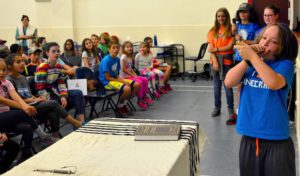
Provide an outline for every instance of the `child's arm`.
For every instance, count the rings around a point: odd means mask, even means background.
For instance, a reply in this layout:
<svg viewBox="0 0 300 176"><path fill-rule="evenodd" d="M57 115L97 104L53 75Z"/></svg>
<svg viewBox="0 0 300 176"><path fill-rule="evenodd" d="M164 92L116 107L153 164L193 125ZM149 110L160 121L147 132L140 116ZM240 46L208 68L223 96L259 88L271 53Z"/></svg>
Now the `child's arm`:
<svg viewBox="0 0 300 176"><path fill-rule="evenodd" d="M133 77L135 77L136 76L133 71L134 70L126 68L126 63L125 59L122 59L121 65L123 65L121 67L123 72Z"/></svg>
<svg viewBox="0 0 300 176"><path fill-rule="evenodd" d="M84 57L82 58L83 62L83 67L88 67L89 68L90 67L88 62L88 58L86 57Z"/></svg>
<svg viewBox="0 0 300 176"><path fill-rule="evenodd" d="M238 85L241 81L242 78L246 71L248 67L247 63L244 61L241 62L237 65L229 70L227 74L226 75L224 82L224 83L227 88L231 88Z"/></svg>
<svg viewBox="0 0 300 176"><path fill-rule="evenodd" d="M139 62L139 58L137 56L138 56L137 54L135 58L134 61L134 65L137 70L140 71L138 67Z"/></svg>
<svg viewBox="0 0 300 176"><path fill-rule="evenodd" d="M17 102L18 102L21 107L21 109L25 112L30 116L33 116L37 114L37 113L36 109L32 106L30 106L26 103L25 102L17 93L15 90L11 90L10 92L9 90L9 94L11 98Z"/></svg>
<svg viewBox="0 0 300 176"><path fill-rule="evenodd" d="M121 82L125 84L128 84L125 80L119 77L119 76L116 78L110 76L109 72L105 72L105 76L108 81L116 81Z"/></svg>
<svg viewBox="0 0 300 176"><path fill-rule="evenodd" d="M121 82L127 85L131 85L129 83L124 80L126 79L124 79L119 76L117 77L117 81Z"/></svg>
<svg viewBox="0 0 300 176"><path fill-rule="evenodd" d="M219 64L217 59L215 53L211 53L212 64L214 72L215 71L219 71Z"/></svg>
<svg viewBox="0 0 300 176"><path fill-rule="evenodd" d="M26 101L24 102L28 104L34 102L38 100L33 96L30 98L26 98L22 100Z"/></svg>
<svg viewBox="0 0 300 176"><path fill-rule="evenodd" d="M284 77L280 74L276 73L275 71L266 64L265 64L261 58L249 45L245 44L242 46L237 46L237 48L241 56L244 60L250 61L253 66L264 83L272 90L276 90L280 89L286 85L286 81ZM265 53L267 52L269 51L265 51Z"/></svg>
<svg viewBox="0 0 300 176"><path fill-rule="evenodd" d="M0 97L0 103L1 103L10 107L17 109L21 109L21 108L20 104L13 100L6 98L5 98L1 96Z"/></svg>
<svg viewBox="0 0 300 176"><path fill-rule="evenodd" d="M100 63L99 58L96 54L95 59L96 62L94 63L99 64Z"/></svg>
<svg viewBox="0 0 300 176"><path fill-rule="evenodd" d="M211 43L209 43L208 46L208 52L210 52L210 56L213 68L214 71L218 71L219 69L219 67L218 60L217 60L215 52L216 52L216 47L215 49Z"/></svg>
<svg viewBox="0 0 300 176"><path fill-rule="evenodd" d="M153 68L153 58L150 54L151 57L149 65L149 68Z"/></svg>
<svg viewBox="0 0 300 176"><path fill-rule="evenodd" d="M75 75L75 70L76 70L75 66L74 68L66 64L64 64L63 67L62 73L63 73L67 75Z"/></svg>
<svg viewBox="0 0 300 176"><path fill-rule="evenodd" d="M55 84L57 84L57 88L59 93L61 97L67 97L68 93L67 94L68 89L67 91L67 86L66 86L64 78L62 73L60 73L56 81L55 80Z"/></svg>
<svg viewBox="0 0 300 176"><path fill-rule="evenodd" d="M41 64L37 67L37 68L35 76L35 88L38 92L38 95L47 98L49 97L49 95L46 89L47 81L48 72L47 74L48 66L48 64L44 63L43 63Z"/></svg>
<svg viewBox="0 0 300 176"><path fill-rule="evenodd" d="M119 81L115 78L110 76L109 72L105 72L105 78L109 81Z"/></svg>
<svg viewBox="0 0 300 176"><path fill-rule="evenodd" d="M229 43L229 44L223 47L222 47L215 49L219 52L222 52L229 51L233 49L234 41L233 37L232 39Z"/></svg>

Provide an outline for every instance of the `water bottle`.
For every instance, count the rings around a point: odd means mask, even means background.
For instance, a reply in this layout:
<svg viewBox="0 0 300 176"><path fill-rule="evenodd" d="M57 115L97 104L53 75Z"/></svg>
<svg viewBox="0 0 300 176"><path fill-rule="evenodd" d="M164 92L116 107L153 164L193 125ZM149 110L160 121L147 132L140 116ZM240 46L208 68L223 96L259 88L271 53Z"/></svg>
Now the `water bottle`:
<svg viewBox="0 0 300 176"><path fill-rule="evenodd" d="M154 46L157 46L157 37L158 36L154 35Z"/></svg>

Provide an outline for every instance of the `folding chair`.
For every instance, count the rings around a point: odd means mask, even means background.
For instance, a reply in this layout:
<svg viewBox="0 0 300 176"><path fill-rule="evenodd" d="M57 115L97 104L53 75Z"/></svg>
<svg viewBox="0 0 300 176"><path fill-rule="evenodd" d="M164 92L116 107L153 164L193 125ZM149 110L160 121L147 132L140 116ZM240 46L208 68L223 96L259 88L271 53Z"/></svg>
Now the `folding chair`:
<svg viewBox="0 0 300 176"><path fill-rule="evenodd" d="M184 59L188 61L193 61L194 63L194 71L190 72L186 72L182 75L182 79L183 81L185 77L188 76L192 77L192 81L195 82L198 76L205 79L209 80L210 77L209 72L208 70L204 70L203 72L197 72L197 61L198 61L204 58L205 53L208 46L208 43L203 43L200 47L199 51L198 56L194 57L188 57ZM207 73L208 71L208 75Z"/></svg>
<svg viewBox="0 0 300 176"><path fill-rule="evenodd" d="M95 71L95 73L90 69L86 67L76 68L75 78L80 79L94 80L95 82L96 91L88 93L86 97L87 102L89 102L91 109L90 113L89 118L91 118L94 112L98 117L98 112L96 111L95 106L99 101L103 100L101 111L102 112L109 109L109 106L113 110L117 118L118 117L122 117L122 115L117 111L117 107L119 102L120 97L119 95L116 103L114 102L112 97L118 95L118 92L117 92L113 90L105 90L104 86L103 85L98 78L99 74L99 71ZM131 110L135 109L132 103L129 101L128 103ZM102 93L105 92L105 95Z"/></svg>
<svg viewBox="0 0 300 176"><path fill-rule="evenodd" d="M109 104L115 113L117 117L123 117L117 110L120 99L120 94L121 96L122 92L119 92L115 90L111 90L105 89L104 85L103 85L99 79L99 71L96 71L95 74L96 75L99 87L107 93L107 97L104 101L104 103L102 109L103 111L105 106L106 101L107 99L107 103L106 110L108 109L108 106ZM129 99L127 103L127 105L130 109L132 111L136 111L136 109L130 99ZM116 104L113 100L112 97L116 95L119 95Z"/></svg>

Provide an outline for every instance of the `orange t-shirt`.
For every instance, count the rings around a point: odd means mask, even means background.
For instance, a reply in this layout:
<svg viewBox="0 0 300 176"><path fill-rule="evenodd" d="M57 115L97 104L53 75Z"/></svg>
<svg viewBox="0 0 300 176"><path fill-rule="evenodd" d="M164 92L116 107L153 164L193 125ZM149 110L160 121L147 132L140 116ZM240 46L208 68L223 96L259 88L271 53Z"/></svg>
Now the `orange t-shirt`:
<svg viewBox="0 0 300 176"><path fill-rule="evenodd" d="M212 45L214 48L218 48L226 46L232 43L233 42L233 38L231 35L230 37L222 36L224 34L225 28L226 27L222 26L221 27L217 35L221 37L217 37L214 35L214 31L212 30L209 31L207 38L208 43ZM233 48L232 50L224 51L215 53L217 54L225 55L228 54L233 54ZM232 59L226 59L226 57L223 61L224 65L231 65L233 64Z"/></svg>

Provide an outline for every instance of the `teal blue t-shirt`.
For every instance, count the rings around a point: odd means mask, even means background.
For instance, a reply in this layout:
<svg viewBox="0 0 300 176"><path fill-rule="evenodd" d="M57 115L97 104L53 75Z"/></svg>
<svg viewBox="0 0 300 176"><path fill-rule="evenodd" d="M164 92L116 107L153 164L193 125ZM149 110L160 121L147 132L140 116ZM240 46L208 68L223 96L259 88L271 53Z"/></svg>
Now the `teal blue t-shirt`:
<svg viewBox="0 0 300 176"><path fill-rule="evenodd" d="M289 138L289 116L287 110L286 104L287 100L287 95L293 81L294 69L294 65L292 61L288 60L280 60L271 62L269 61L265 62L268 66L272 68L275 72L281 75L285 78L286 82L286 86L278 90L273 90L269 89L265 83L261 79L253 67L249 67L244 76L242 82L242 88L240 97L240 101L239 110L236 129L238 133L248 136L256 138L272 140L281 140Z"/></svg>
<svg viewBox="0 0 300 176"><path fill-rule="evenodd" d="M110 82L106 79L105 74L105 73L109 72L111 78L112 77L116 78L118 77L121 66L120 65L120 59L118 57L112 58L109 54L105 56L101 62L100 66L99 67L99 78L103 85L105 86Z"/></svg>
<svg viewBox="0 0 300 176"><path fill-rule="evenodd" d="M237 30L239 35L242 36L243 40L254 40L255 38L258 34L260 28L257 24L253 23L244 24L240 23L238 23L237 26ZM238 51L236 49L235 54L234 60L241 61L242 59Z"/></svg>

